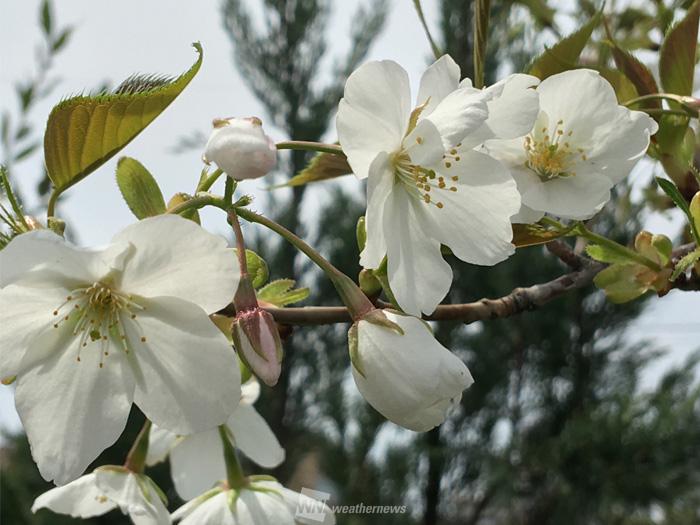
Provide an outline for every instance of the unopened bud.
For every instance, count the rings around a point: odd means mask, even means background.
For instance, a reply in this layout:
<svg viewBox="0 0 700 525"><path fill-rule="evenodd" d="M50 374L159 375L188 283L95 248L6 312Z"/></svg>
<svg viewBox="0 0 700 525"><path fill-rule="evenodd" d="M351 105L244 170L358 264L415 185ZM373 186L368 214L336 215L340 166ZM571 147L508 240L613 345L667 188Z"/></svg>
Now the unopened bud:
<svg viewBox="0 0 700 525"><path fill-rule="evenodd" d="M273 317L261 307L241 312L234 319L232 329L232 336L234 344L239 356L255 375L269 386L273 386L277 383L281 370L281 364L283 356L282 344Z"/></svg>
<svg viewBox="0 0 700 525"><path fill-rule="evenodd" d="M262 177L275 167L277 152L274 142L264 133L261 120L256 117L244 118L233 117L228 119L216 119L212 122L214 127L205 149L203 160L207 163L213 162L230 177L236 180L252 179Z"/></svg>

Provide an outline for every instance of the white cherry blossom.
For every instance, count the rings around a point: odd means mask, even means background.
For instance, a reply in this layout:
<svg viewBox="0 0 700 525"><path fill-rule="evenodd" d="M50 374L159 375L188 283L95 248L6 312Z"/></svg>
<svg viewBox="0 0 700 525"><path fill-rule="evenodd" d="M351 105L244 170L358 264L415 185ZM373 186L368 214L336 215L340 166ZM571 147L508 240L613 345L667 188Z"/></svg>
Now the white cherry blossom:
<svg viewBox="0 0 700 525"><path fill-rule="evenodd" d="M360 67L348 78L337 116L337 129L340 143L356 176L361 179L368 178L366 226L367 244L361 255L361 264L366 268L378 268L387 255L389 282L399 305L410 314L431 313L446 294L452 282L452 270L442 256L441 245L447 245L458 258L473 264L494 265L514 253L510 218L520 208L520 198L514 181L505 168L491 157L476 150L485 140L493 137L512 138L526 134L531 128L537 113L537 96L532 87L538 83L536 78L518 74L485 90L474 89L468 81L460 82L460 67L448 56L443 56L426 70L422 77L415 109L411 111L410 90L407 73L393 61L370 62Z"/></svg>
<svg viewBox="0 0 700 525"><path fill-rule="evenodd" d="M522 199L522 208L513 221L529 223L538 221L545 213L568 219L586 219L598 212L610 198L610 191L613 186L623 180L646 151L651 137L658 129L656 122L644 112L630 110L618 104L613 87L594 70L580 69L557 74L547 78L539 86L540 112L531 132L523 138L509 141L493 140L486 143L487 151L508 166L517 183Z"/></svg>
<svg viewBox="0 0 700 525"><path fill-rule="evenodd" d="M322 502L288 489L274 481L257 479L253 476L249 485L237 490L222 486L215 488L188 502L173 513L172 518L174 522L180 521L180 525L335 525L335 516L329 507Z"/></svg>
<svg viewBox="0 0 700 525"><path fill-rule="evenodd" d="M181 498L188 500L210 488L218 481L226 476L223 448L218 429L185 436L181 436L161 428L155 427L151 430L147 464L153 465L164 460L169 455L170 459L171 473L175 487ZM256 410L253 405L259 396L261 385L253 378L242 386L241 402L226 422L227 429L233 445L256 464L266 468L274 468L284 461L285 453L269 426Z"/></svg>
<svg viewBox="0 0 700 525"><path fill-rule="evenodd" d="M399 327L403 333L383 325L361 319L352 329L350 335L352 372L356 385L368 403L388 419L408 429L420 432L430 430L444 421L449 409L459 403L463 391L473 383L473 379L466 365L456 356L436 340L425 322L417 318L385 310L384 315Z"/></svg>
<svg viewBox="0 0 700 525"><path fill-rule="evenodd" d="M135 525L164 525L172 523L161 491L149 477L131 472L121 467L111 466L98 467L93 473L85 475L66 485L49 490L36 498L31 510L35 513L39 510L45 508L57 513L84 519L102 515L116 508L129 515Z"/></svg>
<svg viewBox="0 0 700 525"><path fill-rule="evenodd" d="M135 223L116 235L105 249L89 250L77 248L46 229L17 236L0 254L0 311L3 317L0 339L0 377L17 376L15 397L17 409L29 440L33 456L43 477L60 485L77 478L102 451L116 441L125 425L132 403L136 403L149 419L163 428L182 434L202 431L224 423L236 407L240 396L240 370L229 342L207 316L229 303L238 285L238 267L235 257L223 238L210 234L193 222L176 216L159 216Z"/></svg>

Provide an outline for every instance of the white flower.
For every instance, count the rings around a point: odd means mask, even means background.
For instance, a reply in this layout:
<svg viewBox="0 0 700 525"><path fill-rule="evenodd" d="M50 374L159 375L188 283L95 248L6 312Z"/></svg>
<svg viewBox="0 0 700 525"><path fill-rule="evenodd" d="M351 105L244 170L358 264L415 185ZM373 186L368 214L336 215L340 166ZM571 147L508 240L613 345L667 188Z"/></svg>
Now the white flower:
<svg viewBox="0 0 700 525"><path fill-rule="evenodd" d="M451 268L441 255L441 245L447 245L458 258L473 264L493 265L507 258L514 251L510 218L520 208L520 198L515 184L506 168L487 155L474 149L493 136L512 138L526 134L531 128L537 113L537 94L531 88L538 80L525 75L516 75L485 90L474 89L468 81L460 83L460 67L448 56L444 56L426 70L421 80L416 109L411 112L410 89L407 73L393 61L371 62L363 65L348 78L337 116L337 129L340 143L356 176L369 179L366 216L367 242L360 261L365 268L377 268L387 255L389 283L401 309L412 314L431 313L448 291L452 280Z"/></svg>
<svg viewBox="0 0 700 525"><path fill-rule="evenodd" d="M124 514L128 514L136 525L163 525L172 523L161 491L149 477L131 472L121 467L108 466L97 468L94 472L83 476L66 485L49 490L36 498L31 510L35 513L40 509L46 508L58 513L84 519L102 515L119 507Z"/></svg>
<svg viewBox="0 0 700 525"><path fill-rule="evenodd" d="M540 113L530 134L522 139L506 141L490 141L486 143L487 151L509 167L521 192L523 207L513 222L535 222L547 213L563 218L584 219L591 217L609 200L611 187L625 178L636 163L644 155L651 137L658 129L656 122L645 113L628 109L618 104L613 87L594 70L579 69L554 75L544 80L537 89L540 100Z"/></svg>
<svg viewBox="0 0 700 525"><path fill-rule="evenodd" d="M155 426L151 431L148 453L146 461L149 466L163 461L169 455L170 459L171 473L176 490L182 499L189 500L208 489L226 476L223 447L218 429L211 430L186 436L180 436ZM232 444L255 463L265 468L273 468L284 462L285 452L270 428L253 406L260 393L260 385L254 378L243 384L240 403L226 423Z"/></svg>
<svg viewBox="0 0 700 525"><path fill-rule="evenodd" d="M215 488L188 502L172 514L173 521L181 520L182 525L334 525L335 516L327 505L319 501L287 489L275 481L252 481L248 486L238 490Z"/></svg>
<svg viewBox="0 0 700 525"><path fill-rule="evenodd" d="M206 163L214 162L230 177L237 180L260 178L265 175L275 167L277 155L277 151L274 142L264 133L261 120L256 117L240 118L233 118L225 119L215 119L213 123L214 127L206 146L203 158Z"/></svg>
<svg viewBox="0 0 700 525"><path fill-rule="evenodd" d="M450 407L459 403L463 391L473 383L473 378L463 362L435 339L427 325L420 319L384 310L386 318L399 326L403 334L386 326L362 319L350 329L352 373L358 388L366 400L379 412L393 422L414 431L427 431L443 422Z"/></svg>
<svg viewBox="0 0 700 525"><path fill-rule="evenodd" d="M227 339L207 316L229 303L236 289L239 275L236 259L224 240L207 232L193 222L176 216L158 216L133 224L115 236L107 248L92 251L77 248L47 230L20 234L0 254L0 309L3 329L0 338L0 377L18 376L15 397L18 411L42 476L61 485L76 478L102 451L116 441L125 426L132 403L136 403L150 420L162 427L181 434L202 431L223 423L235 408L240 396L240 369Z"/></svg>

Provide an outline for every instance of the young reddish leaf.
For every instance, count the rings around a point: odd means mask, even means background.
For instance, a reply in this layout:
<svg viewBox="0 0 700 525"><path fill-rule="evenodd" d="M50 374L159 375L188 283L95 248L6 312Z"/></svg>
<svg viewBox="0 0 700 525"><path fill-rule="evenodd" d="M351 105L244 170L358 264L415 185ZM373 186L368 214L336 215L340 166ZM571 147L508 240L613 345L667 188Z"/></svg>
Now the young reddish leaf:
<svg viewBox="0 0 700 525"><path fill-rule="evenodd" d="M666 36L660 51L659 66L659 72L662 86L666 92L682 95L691 95L693 86L696 52L698 41L698 26L700 19L700 0L696 0L681 21L670 29Z"/></svg>

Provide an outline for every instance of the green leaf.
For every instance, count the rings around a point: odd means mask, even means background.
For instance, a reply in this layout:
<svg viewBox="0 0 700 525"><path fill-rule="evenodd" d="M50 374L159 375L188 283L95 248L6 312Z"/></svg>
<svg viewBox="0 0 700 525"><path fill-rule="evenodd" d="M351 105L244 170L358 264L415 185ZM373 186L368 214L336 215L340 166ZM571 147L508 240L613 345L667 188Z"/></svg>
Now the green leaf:
<svg viewBox="0 0 700 525"><path fill-rule="evenodd" d="M93 96L78 96L65 100L54 107L49 117L44 138L45 161L49 177L58 193L75 184L107 161L132 140L149 124L182 92L201 67L203 53L200 43L194 43L199 58L189 70L175 79L150 76L134 76L126 80L112 93Z"/></svg>
<svg viewBox="0 0 700 525"><path fill-rule="evenodd" d="M656 181L662 189L673 201L686 215L696 242L700 245L700 231L696 226L694 219L688 204L676 186L673 182L656 176Z"/></svg>
<svg viewBox="0 0 700 525"><path fill-rule="evenodd" d="M272 304L278 307L281 307L304 300L309 296L310 292L308 288L293 288L296 284L294 280L290 279L279 279L271 282L256 292L258 299Z"/></svg>
<svg viewBox="0 0 700 525"><path fill-rule="evenodd" d="M647 67L635 57L625 50L621 49L614 41L611 45L613 58L618 68L631 82L634 86L639 96L654 94L659 93L659 88L653 75ZM646 101L642 104L643 107L660 109L662 107L660 99L655 99Z"/></svg>
<svg viewBox="0 0 700 525"><path fill-rule="evenodd" d="M163 196L157 183L151 174L138 160L128 157L122 157L117 164L116 173L117 184L126 203L134 215L139 219L159 215L165 213L166 208Z"/></svg>
<svg viewBox="0 0 700 525"><path fill-rule="evenodd" d="M638 96L638 91L634 85L625 74L615 69L605 68L600 68L599 71L601 76L607 80L612 86L615 92L618 103L622 105L628 101Z"/></svg>
<svg viewBox="0 0 700 525"><path fill-rule="evenodd" d="M586 247L587 254L593 259L608 264L620 263L624 264L634 262L620 252L613 250L605 246L595 244L591 244Z"/></svg>
<svg viewBox="0 0 700 525"><path fill-rule="evenodd" d="M669 280L674 281L691 266L700 260L700 248L696 248L695 250L687 254L678 261Z"/></svg>
<svg viewBox="0 0 700 525"><path fill-rule="evenodd" d="M645 268L643 266L635 264L616 264L603 270L594 277L594 282L597 287L604 290L608 299L614 303L623 303L628 302L642 295L649 289L648 285L638 282L637 277L637 272Z"/></svg>
<svg viewBox="0 0 700 525"><path fill-rule="evenodd" d="M539 24L546 27L554 27L554 20L555 10L548 6L546 0L514 0L514 3L520 4L528 9L530 13L537 22Z"/></svg>
<svg viewBox="0 0 700 525"><path fill-rule="evenodd" d="M318 153L312 159L306 168L301 171L287 182L274 187L292 187L331 179L353 173L345 156L329 153Z"/></svg>
<svg viewBox="0 0 700 525"><path fill-rule="evenodd" d="M700 232L700 190L693 197L689 206L689 210L694 224L696 229Z"/></svg>
<svg viewBox="0 0 700 525"><path fill-rule="evenodd" d="M669 30L662 45L659 56L659 73L662 86L666 92L681 95L691 95L693 86L696 50L698 43L698 26L700 19L700 0L696 0L687 12L683 19Z"/></svg>
<svg viewBox="0 0 700 525"><path fill-rule="evenodd" d="M550 76L575 68L582 52L589 40L593 31L599 24L601 17L601 12L599 11L584 25L576 31L550 48L548 48L539 57L535 58L527 70L531 74L538 77L542 80Z"/></svg>
<svg viewBox="0 0 700 525"><path fill-rule="evenodd" d="M268 267L265 261L256 253L250 249L246 249L246 260L248 271L253 287L257 289L264 285L267 281L269 277Z"/></svg>
<svg viewBox="0 0 700 525"><path fill-rule="evenodd" d="M52 52L56 53L62 49L68 42L72 34L73 28L69 27L61 31L56 38L52 41L51 48Z"/></svg>
<svg viewBox="0 0 700 525"><path fill-rule="evenodd" d="M52 31L52 25L51 6L49 0L43 0L40 11L40 23L43 30L46 35L51 35Z"/></svg>

